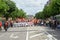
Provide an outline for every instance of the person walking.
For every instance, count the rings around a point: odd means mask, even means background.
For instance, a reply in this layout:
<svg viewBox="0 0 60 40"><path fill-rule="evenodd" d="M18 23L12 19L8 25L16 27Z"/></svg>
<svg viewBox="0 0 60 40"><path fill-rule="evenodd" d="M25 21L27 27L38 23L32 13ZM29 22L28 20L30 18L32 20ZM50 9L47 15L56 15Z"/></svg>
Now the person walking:
<svg viewBox="0 0 60 40"><path fill-rule="evenodd" d="M10 26L13 27L13 20L10 20Z"/></svg>
<svg viewBox="0 0 60 40"><path fill-rule="evenodd" d="M49 21L49 26L51 29L52 25L52 21Z"/></svg>
<svg viewBox="0 0 60 40"><path fill-rule="evenodd" d="M2 30L2 22L0 20L0 30Z"/></svg>
<svg viewBox="0 0 60 40"><path fill-rule="evenodd" d="M41 24L41 26L44 26L44 21L42 19Z"/></svg>
<svg viewBox="0 0 60 40"><path fill-rule="evenodd" d="M4 30L7 31L8 27L8 22L7 20L4 24Z"/></svg>
<svg viewBox="0 0 60 40"><path fill-rule="evenodd" d="M46 26L49 27L49 20L46 20Z"/></svg>
<svg viewBox="0 0 60 40"><path fill-rule="evenodd" d="M55 19L54 24L54 29L56 29L57 25L57 21Z"/></svg>
<svg viewBox="0 0 60 40"><path fill-rule="evenodd" d="M53 20L53 24L52 29L54 29L55 30L57 26L57 21L55 20Z"/></svg>

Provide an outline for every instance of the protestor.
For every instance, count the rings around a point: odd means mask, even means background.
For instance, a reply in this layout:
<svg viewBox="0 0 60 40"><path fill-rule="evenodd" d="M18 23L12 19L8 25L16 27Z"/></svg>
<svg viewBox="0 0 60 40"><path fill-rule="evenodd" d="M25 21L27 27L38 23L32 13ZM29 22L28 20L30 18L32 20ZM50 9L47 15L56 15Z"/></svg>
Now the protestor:
<svg viewBox="0 0 60 40"><path fill-rule="evenodd" d="M46 20L46 26L49 26L49 20Z"/></svg>
<svg viewBox="0 0 60 40"><path fill-rule="evenodd" d="M8 28L8 22L7 20L4 24L4 28L6 32Z"/></svg>
<svg viewBox="0 0 60 40"><path fill-rule="evenodd" d="M44 21L42 20L41 22L41 26L43 26L44 25Z"/></svg>
<svg viewBox="0 0 60 40"><path fill-rule="evenodd" d="M10 26L13 27L13 22L14 21L10 20Z"/></svg>
<svg viewBox="0 0 60 40"><path fill-rule="evenodd" d="M53 20L53 22L52 26L53 24L52 29L54 29L55 30L57 26L57 21L55 20Z"/></svg>
<svg viewBox="0 0 60 40"><path fill-rule="evenodd" d="M2 21L2 25L4 28L4 21Z"/></svg>
<svg viewBox="0 0 60 40"><path fill-rule="evenodd" d="M57 21L55 19L54 24L54 29L58 28L57 27Z"/></svg>
<svg viewBox="0 0 60 40"><path fill-rule="evenodd" d="M44 25L46 28L46 20L44 20Z"/></svg>
<svg viewBox="0 0 60 40"><path fill-rule="evenodd" d="M37 22L37 26L39 26L40 20L38 18Z"/></svg>
<svg viewBox="0 0 60 40"><path fill-rule="evenodd" d="M60 21L57 21L57 29L60 29Z"/></svg>
<svg viewBox="0 0 60 40"><path fill-rule="evenodd" d="M37 21L35 19L34 23L35 27L37 25Z"/></svg>
<svg viewBox="0 0 60 40"><path fill-rule="evenodd" d="M51 29L52 25L52 21L49 21L49 26Z"/></svg>
<svg viewBox="0 0 60 40"><path fill-rule="evenodd" d="M0 30L2 30L2 22L0 20Z"/></svg>
<svg viewBox="0 0 60 40"><path fill-rule="evenodd" d="M41 26L42 19L41 21L40 19L39 24Z"/></svg>

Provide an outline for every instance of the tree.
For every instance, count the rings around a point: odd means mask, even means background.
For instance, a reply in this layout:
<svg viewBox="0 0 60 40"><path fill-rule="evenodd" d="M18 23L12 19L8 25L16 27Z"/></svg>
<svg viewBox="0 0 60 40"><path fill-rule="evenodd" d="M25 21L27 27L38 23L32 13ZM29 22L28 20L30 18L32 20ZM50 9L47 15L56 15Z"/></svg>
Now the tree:
<svg viewBox="0 0 60 40"><path fill-rule="evenodd" d="M35 14L35 17L38 19L45 19L43 12L39 12Z"/></svg>
<svg viewBox="0 0 60 40"><path fill-rule="evenodd" d="M47 18L51 16L54 16L60 14L60 0L51 0L49 4L45 6L43 12L45 17Z"/></svg>
<svg viewBox="0 0 60 40"><path fill-rule="evenodd" d="M36 16L38 18L43 18L41 17L46 18L48 18L52 16L54 16L60 14L60 0L50 0L50 2L46 5L45 6L42 12L43 13L39 12L37 13ZM43 16L42 17L42 15L43 15Z"/></svg>
<svg viewBox="0 0 60 40"><path fill-rule="evenodd" d="M9 17L15 18L18 17L26 17L26 13L21 9L19 10L16 6L14 2L10 0L0 0L0 16L4 16L6 19L7 21Z"/></svg>
<svg viewBox="0 0 60 40"><path fill-rule="evenodd" d="M9 6L2 0L0 0L0 15L5 14L5 11L8 10L9 10Z"/></svg>
<svg viewBox="0 0 60 40"><path fill-rule="evenodd" d="M4 17L6 17L6 20L8 20L8 18L9 18L11 13L16 10L16 6L14 2L10 0L2 0L6 3L5 4L9 6L9 10L5 10L5 11L4 15L3 13Z"/></svg>
<svg viewBox="0 0 60 40"><path fill-rule="evenodd" d="M26 13L21 9L19 10L17 7L15 11L11 13L11 17L15 19L15 18L19 17L20 18L25 18L26 17Z"/></svg>
<svg viewBox="0 0 60 40"><path fill-rule="evenodd" d="M17 17L24 18L26 17L26 13L21 9L20 9L17 14Z"/></svg>

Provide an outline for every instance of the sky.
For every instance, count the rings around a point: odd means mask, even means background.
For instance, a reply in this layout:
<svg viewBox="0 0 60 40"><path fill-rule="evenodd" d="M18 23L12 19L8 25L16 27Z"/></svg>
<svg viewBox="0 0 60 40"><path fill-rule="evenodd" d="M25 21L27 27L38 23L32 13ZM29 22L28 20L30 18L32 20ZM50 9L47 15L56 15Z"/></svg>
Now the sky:
<svg viewBox="0 0 60 40"><path fill-rule="evenodd" d="M48 0L13 0L16 4L16 5L19 9L23 9L27 14L28 15L34 15L38 12L43 10L44 7Z"/></svg>

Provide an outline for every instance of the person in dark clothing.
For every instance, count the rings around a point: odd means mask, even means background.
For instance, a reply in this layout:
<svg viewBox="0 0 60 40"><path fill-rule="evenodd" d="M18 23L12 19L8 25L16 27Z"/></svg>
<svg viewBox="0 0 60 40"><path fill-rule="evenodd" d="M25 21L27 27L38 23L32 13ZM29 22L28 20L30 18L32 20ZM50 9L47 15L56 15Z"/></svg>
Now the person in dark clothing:
<svg viewBox="0 0 60 40"><path fill-rule="evenodd" d="M53 27L52 29L56 29L57 25L57 21L55 20L54 20L53 24L52 28Z"/></svg>
<svg viewBox="0 0 60 40"><path fill-rule="evenodd" d="M56 29L57 25L57 21L55 19L54 24L54 29Z"/></svg>
<svg viewBox="0 0 60 40"><path fill-rule="evenodd" d="M13 22L14 21L10 20L10 26L13 27Z"/></svg>
<svg viewBox="0 0 60 40"><path fill-rule="evenodd" d="M8 28L8 22L7 20L4 24L4 28L6 32Z"/></svg>
<svg viewBox="0 0 60 40"><path fill-rule="evenodd" d="M51 29L52 26L52 21L49 21L49 25Z"/></svg>

